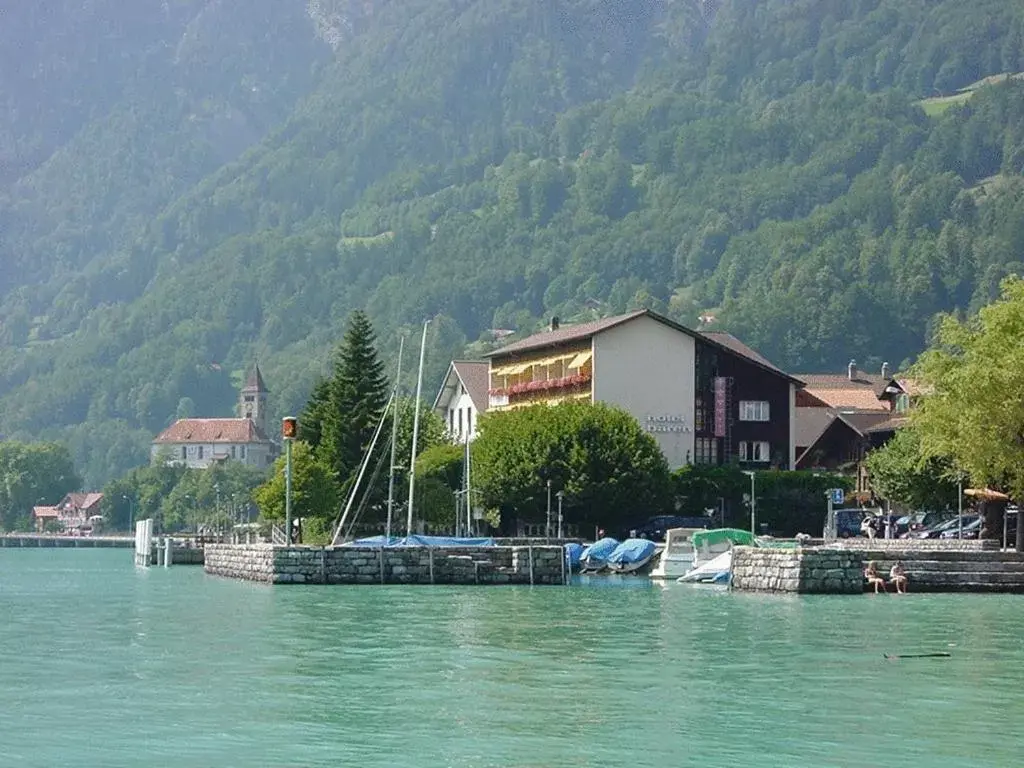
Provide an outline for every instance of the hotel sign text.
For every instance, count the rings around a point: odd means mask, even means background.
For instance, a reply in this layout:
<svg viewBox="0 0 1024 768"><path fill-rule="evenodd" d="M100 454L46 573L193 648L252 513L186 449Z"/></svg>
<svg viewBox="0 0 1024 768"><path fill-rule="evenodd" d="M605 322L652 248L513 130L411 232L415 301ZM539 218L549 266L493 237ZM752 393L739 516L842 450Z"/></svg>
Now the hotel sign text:
<svg viewBox="0 0 1024 768"><path fill-rule="evenodd" d="M645 431L653 433L686 433L692 431L692 427L686 423L686 419L681 415L648 415L644 427Z"/></svg>

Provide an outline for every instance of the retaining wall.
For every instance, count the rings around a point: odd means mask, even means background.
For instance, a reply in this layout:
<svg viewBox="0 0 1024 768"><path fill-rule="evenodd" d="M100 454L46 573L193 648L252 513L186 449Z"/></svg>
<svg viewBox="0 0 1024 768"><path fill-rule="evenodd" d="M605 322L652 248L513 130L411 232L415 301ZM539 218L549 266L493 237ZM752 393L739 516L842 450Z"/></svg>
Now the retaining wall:
<svg viewBox="0 0 1024 768"><path fill-rule="evenodd" d="M209 574L268 583L367 584L566 584L564 549L560 546L509 546L450 548L416 547L385 548L284 546L266 544L208 544L205 549L205 570Z"/></svg>
<svg viewBox="0 0 1024 768"><path fill-rule="evenodd" d="M843 546L800 548L790 550L738 547L733 550L732 588L740 590L798 593L854 594L864 591L863 571L869 561L875 561L878 573L887 579L891 566L900 561L907 573L910 591L951 592L955 591L1024 593L1024 554L994 550L984 541L917 541L909 545L907 541L861 540L861 547Z"/></svg>
<svg viewBox="0 0 1024 768"><path fill-rule="evenodd" d="M1000 541L992 540L964 539L893 539L857 537L858 538L839 539L828 546L835 548L860 551L868 550L881 551L949 551L956 552L999 551L1001 547Z"/></svg>

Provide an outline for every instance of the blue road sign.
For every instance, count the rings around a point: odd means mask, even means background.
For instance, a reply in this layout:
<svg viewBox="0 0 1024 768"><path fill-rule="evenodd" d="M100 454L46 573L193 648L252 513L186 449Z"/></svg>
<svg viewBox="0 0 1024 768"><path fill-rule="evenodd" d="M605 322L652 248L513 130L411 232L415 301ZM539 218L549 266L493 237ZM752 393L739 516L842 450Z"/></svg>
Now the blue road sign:
<svg viewBox="0 0 1024 768"><path fill-rule="evenodd" d="M840 488L830 489L831 500L834 505L843 505L845 498L843 489Z"/></svg>

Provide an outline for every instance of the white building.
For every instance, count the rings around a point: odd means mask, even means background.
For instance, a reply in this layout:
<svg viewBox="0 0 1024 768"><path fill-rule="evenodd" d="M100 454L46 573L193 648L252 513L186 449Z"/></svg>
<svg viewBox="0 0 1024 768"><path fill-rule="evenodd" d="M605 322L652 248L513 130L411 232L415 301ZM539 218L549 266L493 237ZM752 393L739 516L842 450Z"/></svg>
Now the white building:
<svg viewBox="0 0 1024 768"><path fill-rule="evenodd" d="M266 467L272 464L278 454L278 446L266 435L267 391L257 364L240 392L239 407L240 418L191 418L178 420L155 438L151 446L151 459L155 461L163 457L168 463L183 464L188 467L202 469L222 461L236 461L254 467Z"/></svg>
<svg viewBox="0 0 1024 768"><path fill-rule="evenodd" d="M452 361L433 405L433 409L444 421L449 439L456 443L463 443L476 437L479 415L486 411L488 403L489 362L485 361Z"/></svg>
<svg viewBox="0 0 1024 768"><path fill-rule="evenodd" d="M628 411L655 438L672 469L693 463L718 464L733 462L752 468L793 468L795 460L792 423L795 393L803 383L780 370L760 355L727 333L700 333L650 311L642 310L563 328L554 317L549 329L491 352L488 410L507 410L541 403L554 404L569 400L609 403Z"/></svg>

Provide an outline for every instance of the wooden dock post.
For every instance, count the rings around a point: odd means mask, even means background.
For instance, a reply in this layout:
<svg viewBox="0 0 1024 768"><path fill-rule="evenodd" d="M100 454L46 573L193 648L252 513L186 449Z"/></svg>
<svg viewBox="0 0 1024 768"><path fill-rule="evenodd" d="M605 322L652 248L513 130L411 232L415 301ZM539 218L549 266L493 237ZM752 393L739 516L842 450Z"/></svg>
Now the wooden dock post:
<svg viewBox="0 0 1024 768"><path fill-rule="evenodd" d="M173 563L173 539L168 535L164 540L164 567L170 567Z"/></svg>

